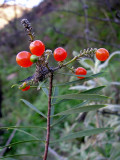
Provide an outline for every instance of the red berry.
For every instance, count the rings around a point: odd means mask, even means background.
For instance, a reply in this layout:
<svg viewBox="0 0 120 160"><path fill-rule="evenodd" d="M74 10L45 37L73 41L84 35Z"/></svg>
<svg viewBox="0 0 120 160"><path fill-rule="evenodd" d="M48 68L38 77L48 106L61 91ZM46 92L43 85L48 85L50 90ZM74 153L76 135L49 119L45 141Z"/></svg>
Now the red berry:
<svg viewBox="0 0 120 160"><path fill-rule="evenodd" d="M75 70L75 74L78 75L86 75L87 73L86 69L83 68L83 67L79 67ZM76 77L82 79L86 77Z"/></svg>
<svg viewBox="0 0 120 160"><path fill-rule="evenodd" d="M30 85L28 86L23 89L22 90L22 91L26 91L30 89Z"/></svg>
<svg viewBox="0 0 120 160"><path fill-rule="evenodd" d="M54 50L54 57L56 61L64 61L66 59L67 55L67 54L66 50L61 47L57 48Z"/></svg>
<svg viewBox="0 0 120 160"><path fill-rule="evenodd" d="M42 41L38 40L34 40L36 41L31 42L29 47L31 52L33 52L31 53L37 56L41 56L44 52L45 50L45 46Z"/></svg>
<svg viewBox="0 0 120 160"><path fill-rule="evenodd" d="M104 48L101 48L97 50L96 53L96 58L101 61L103 61L107 60L109 56L109 52Z"/></svg>
<svg viewBox="0 0 120 160"><path fill-rule="evenodd" d="M29 52L25 51L22 51L18 53L16 57L16 60L19 66L20 65L22 67L29 67L33 64L30 60L31 54Z"/></svg>

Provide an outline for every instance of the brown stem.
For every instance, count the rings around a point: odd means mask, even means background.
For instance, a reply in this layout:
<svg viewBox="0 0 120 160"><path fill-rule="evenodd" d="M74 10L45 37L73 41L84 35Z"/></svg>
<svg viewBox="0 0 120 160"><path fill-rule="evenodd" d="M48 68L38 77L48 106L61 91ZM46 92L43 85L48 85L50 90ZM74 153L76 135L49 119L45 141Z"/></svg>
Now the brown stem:
<svg viewBox="0 0 120 160"><path fill-rule="evenodd" d="M53 75L53 73L50 73L50 78L49 87L49 91L48 104L48 110L47 123L47 129L46 142L44 155L43 160L47 160L48 151L50 136L50 121L51 107L51 103L52 89Z"/></svg>

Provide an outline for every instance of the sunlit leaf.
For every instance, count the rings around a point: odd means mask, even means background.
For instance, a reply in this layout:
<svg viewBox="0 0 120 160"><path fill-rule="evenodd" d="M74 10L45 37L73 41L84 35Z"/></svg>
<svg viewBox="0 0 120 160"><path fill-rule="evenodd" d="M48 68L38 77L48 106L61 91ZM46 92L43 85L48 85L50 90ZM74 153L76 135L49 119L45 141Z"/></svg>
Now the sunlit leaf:
<svg viewBox="0 0 120 160"><path fill-rule="evenodd" d="M107 86L100 86L95 88L93 88L82 92L80 93L85 93L83 94L88 93L86 94L91 93L93 94L98 92Z"/></svg>

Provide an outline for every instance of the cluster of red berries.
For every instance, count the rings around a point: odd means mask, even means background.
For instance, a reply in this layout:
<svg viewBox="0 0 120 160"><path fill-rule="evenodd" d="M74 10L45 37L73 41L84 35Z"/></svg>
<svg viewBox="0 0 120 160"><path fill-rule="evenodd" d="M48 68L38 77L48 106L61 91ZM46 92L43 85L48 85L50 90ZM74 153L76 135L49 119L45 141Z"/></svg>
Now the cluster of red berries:
<svg viewBox="0 0 120 160"><path fill-rule="evenodd" d="M19 66L20 65L22 67L26 67L26 68L31 66L33 63L37 61L39 56L43 55L43 54L45 50L45 46L42 41L38 40L33 41L35 42L31 42L29 47L31 52L32 53L30 53L26 51L22 51L17 54L16 59L16 60ZM63 61L65 60L67 56L67 52L61 47L60 47L56 49L55 49L54 53L54 57L56 61Z"/></svg>
<svg viewBox="0 0 120 160"><path fill-rule="evenodd" d="M31 52L32 53L30 53L26 51L22 51L17 54L16 59L17 63L22 67L26 67L26 68L31 66L32 64L36 62L41 55L43 55L43 54L45 50L45 46L42 41L38 40L34 40L36 41L31 42L29 47ZM67 54L66 50L61 47L59 47L54 50L54 59L57 61L64 61L66 59L67 55ZM101 61L105 61L109 56L109 52L105 49L103 48L101 48L96 51L96 58ZM87 73L86 69L83 68L83 67L79 67L75 70L75 74L78 75L86 75ZM23 91L27 91L30 87L25 81L19 88L20 89ZM84 77L79 77L79 76L77 77L81 79L86 78Z"/></svg>
<svg viewBox="0 0 120 160"><path fill-rule="evenodd" d="M95 54L96 54L96 58L101 61L103 61L107 60L109 56L109 52L104 48L101 48L97 50ZM86 75L87 73L86 69L85 69L82 67L78 67L75 72L76 75ZM86 77L76 77L82 79Z"/></svg>

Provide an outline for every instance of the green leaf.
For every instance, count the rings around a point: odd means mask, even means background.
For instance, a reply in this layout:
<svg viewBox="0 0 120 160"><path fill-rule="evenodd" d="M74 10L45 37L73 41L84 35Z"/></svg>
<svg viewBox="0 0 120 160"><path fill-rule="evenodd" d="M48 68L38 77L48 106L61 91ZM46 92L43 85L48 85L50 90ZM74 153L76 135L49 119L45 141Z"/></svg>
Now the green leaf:
<svg viewBox="0 0 120 160"><path fill-rule="evenodd" d="M37 140L39 139L37 137L30 133L25 131L26 130L22 130L17 128L10 128L12 127L6 128L4 126L4 129L11 130L15 130L23 133L32 137Z"/></svg>
<svg viewBox="0 0 120 160"><path fill-rule="evenodd" d="M4 159L12 157L16 157L25 156L31 156L35 157L35 156L43 158L42 157L41 155L33 154L15 154L17 155L12 155L1 157L0 158L0 159ZM43 159L38 159L41 160Z"/></svg>
<svg viewBox="0 0 120 160"><path fill-rule="evenodd" d="M97 129L93 129L82 131L77 132L70 134L69 134L66 136L59 139L55 141L51 141L50 143L55 143L67 140L69 140L77 138L86 136L90 136L98 134L102 132L108 131L112 129L110 128L95 128Z"/></svg>
<svg viewBox="0 0 120 160"><path fill-rule="evenodd" d="M87 105L89 106L85 106L81 107L82 106L74 108L67 110L66 110L55 115L52 116L66 115L77 113L86 112L96 110L100 108L107 106L105 105Z"/></svg>
<svg viewBox="0 0 120 160"><path fill-rule="evenodd" d="M39 82L39 84L37 88L37 90L40 90L45 82L44 80L43 82Z"/></svg>
<svg viewBox="0 0 120 160"><path fill-rule="evenodd" d="M51 105L51 116L54 115L54 103L55 103L57 99L56 98L52 98ZM55 87L53 93L53 97L58 96L59 88L57 87ZM53 117L50 117L50 122L52 125L53 119Z"/></svg>
<svg viewBox="0 0 120 160"><path fill-rule="evenodd" d="M51 128L52 127L63 121L63 120L69 116L70 115L64 115L62 116L55 121L55 122L51 124Z"/></svg>
<svg viewBox="0 0 120 160"><path fill-rule="evenodd" d="M17 86L18 87L20 85L16 84L14 84L10 87L12 88Z"/></svg>
<svg viewBox="0 0 120 160"><path fill-rule="evenodd" d="M70 115L64 115L62 116L58 119L52 124L51 123L51 127L52 127L57 124L59 123L69 116ZM79 107L84 105L88 103L88 101L85 101L73 107L76 108L79 106Z"/></svg>
<svg viewBox="0 0 120 160"><path fill-rule="evenodd" d="M86 81L99 77L103 76L104 72L99 72L101 73L94 74L88 77L83 79L79 79L74 81L63 83L57 84L56 86L70 85L71 84L77 83L82 84Z"/></svg>
<svg viewBox="0 0 120 160"><path fill-rule="evenodd" d="M88 93L86 94L90 93L91 94L92 93L93 94L98 92L107 86L100 86L95 88L94 88L81 92L82 93Z"/></svg>
<svg viewBox="0 0 120 160"><path fill-rule="evenodd" d="M67 73L59 72L56 74L61 74L69 76L73 76L78 77L78 76L85 77L89 77L91 75L78 75L70 73Z"/></svg>
<svg viewBox="0 0 120 160"><path fill-rule="evenodd" d="M79 60L79 61L84 67L89 68L94 68L95 65L92 59L84 58L82 59Z"/></svg>
<svg viewBox="0 0 120 160"><path fill-rule="evenodd" d="M42 85L42 89L43 91L46 95L48 97L49 92L44 82Z"/></svg>
<svg viewBox="0 0 120 160"><path fill-rule="evenodd" d="M35 140L32 140L20 141L14 143L8 144L10 145L1 146L0 149L6 148L7 146L7 148L10 147L20 144L34 142L46 142L43 140L38 139L40 140L33 139Z"/></svg>
<svg viewBox="0 0 120 160"><path fill-rule="evenodd" d="M34 126L9 126L7 127L0 127L0 129L7 129L8 130L9 128L13 128L11 129L16 128L33 128L46 129L46 127Z"/></svg>
<svg viewBox="0 0 120 160"><path fill-rule="evenodd" d="M59 88L56 86L54 89L52 101L51 103L52 105L55 104L55 103L57 99L53 97L55 97L58 96L59 92Z"/></svg>
<svg viewBox="0 0 120 160"><path fill-rule="evenodd" d="M66 95L61 95L56 97L56 98L61 99L69 99L82 100L91 100L94 101L92 100L96 101L100 101L107 100L109 97L101 95L95 94L64 94Z"/></svg>
<svg viewBox="0 0 120 160"><path fill-rule="evenodd" d="M45 118L47 118L46 115L45 115L41 112L34 106L29 102L27 100L23 99L20 100L23 102L30 108Z"/></svg>

